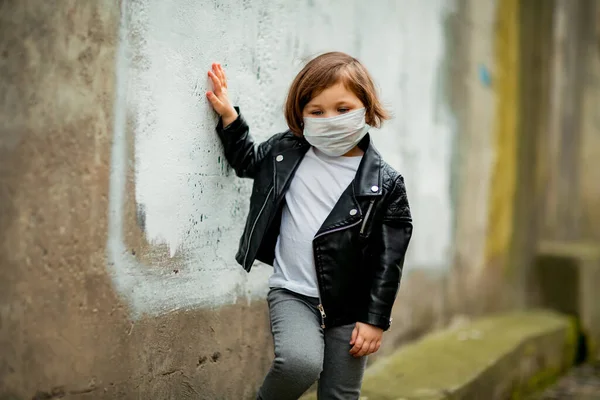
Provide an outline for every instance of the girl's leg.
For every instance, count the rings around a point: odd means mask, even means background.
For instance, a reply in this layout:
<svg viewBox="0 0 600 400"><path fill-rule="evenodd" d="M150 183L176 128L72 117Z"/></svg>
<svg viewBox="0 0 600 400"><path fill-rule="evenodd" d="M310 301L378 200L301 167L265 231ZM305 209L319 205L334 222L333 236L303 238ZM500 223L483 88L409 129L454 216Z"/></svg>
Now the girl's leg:
<svg viewBox="0 0 600 400"><path fill-rule="evenodd" d="M359 400L363 376L367 361L367 357L354 358L349 352L351 348L349 343L355 324L351 324L330 329L325 331L325 349L323 370L319 379L318 392L318 400Z"/></svg>
<svg viewBox="0 0 600 400"><path fill-rule="evenodd" d="M269 292L268 299L275 356L273 364L264 381L259 391L258 400L297 400L318 378L323 366L324 346L323 334L320 325L320 318L316 305L311 303L313 299L292 293L283 289L274 289Z"/></svg>

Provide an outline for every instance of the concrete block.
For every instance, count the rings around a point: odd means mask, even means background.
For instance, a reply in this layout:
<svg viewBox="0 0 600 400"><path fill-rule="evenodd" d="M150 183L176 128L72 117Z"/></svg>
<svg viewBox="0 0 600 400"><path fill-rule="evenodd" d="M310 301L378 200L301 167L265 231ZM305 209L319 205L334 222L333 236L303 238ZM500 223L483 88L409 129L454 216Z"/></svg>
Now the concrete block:
<svg viewBox="0 0 600 400"><path fill-rule="evenodd" d="M548 308L577 317L581 329L587 340L588 354L596 358L600 357L600 296L597 289L600 278L600 245L588 243L552 242L548 241L540 243L530 282L530 287L533 293L532 300L536 306Z"/></svg>
<svg viewBox="0 0 600 400"><path fill-rule="evenodd" d="M576 336L575 325L568 317L554 312L539 310L540 311L518 312L498 315L481 319L431 334L412 344L402 348L390 356L380 360L369 367L365 375L361 400L399 400L484 399L489 400L519 398L547 386L573 364ZM303 400L316 399L315 394L305 396Z"/></svg>

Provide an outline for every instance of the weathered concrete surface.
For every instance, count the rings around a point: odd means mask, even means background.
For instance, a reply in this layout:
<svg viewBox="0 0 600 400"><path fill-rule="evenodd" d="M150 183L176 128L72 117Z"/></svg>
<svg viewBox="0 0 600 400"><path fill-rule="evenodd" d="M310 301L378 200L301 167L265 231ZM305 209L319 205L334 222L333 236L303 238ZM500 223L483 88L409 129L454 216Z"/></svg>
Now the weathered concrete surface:
<svg viewBox="0 0 600 400"><path fill-rule="evenodd" d="M581 203L582 207L580 225L582 238L600 243L600 184L600 169L597 162L600 158L600 110L598 106L600 102L600 1L591 2L594 6L595 12L590 13L588 35L585 39L583 52L587 55L584 72L585 76L585 84L583 88L581 134L582 134L580 160L581 181L580 189Z"/></svg>
<svg viewBox="0 0 600 400"><path fill-rule="evenodd" d="M574 324L566 317L546 310L504 314L474 321L431 334L413 344L406 346L390 356L379 360L368 369L365 375L362 396L369 400L389 400L404 399L408 400L477 399L501 400L518 397L534 391L555 379L573 363L575 339ZM311 394L304 399L316 398Z"/></svg>
<svg viewBox="0 0 600 400"><path fill-rule="evenodd" d="M109 207L111 166L113 159L116 68L120 14L118 2L82 2L74 0L43 2L8 0L0 4L0 249L0 398L28 399L56 397L106 399L152 398L171 399L237 399L252 398L271 360L271 341L264 301L227 300L231 305L196 309L188 307L158 315L132 315L129 301L117 293L105 251L109 235ZM132 132L137 119L127 114L125 161L122 224L126 255L149 268L135 278L144 278L146 272L162 272L165 283L178 278L187 292L191 291L185 272L177 270L182 262L166 246L150 242L144 231L144 214L136 205L136 140ZM424 332L441 318L445 281L436 276L408 273L399 299L405 306L395 308L396 326L386 337L387 352L397 343ZM162 299L167 293L158 285L153 295ZM213 275L205 274L201 283L211 285ZM227 237L232 261L235 242ZM244 275L231 261L231 273ZM241 227L244 212L234 216ZM437 294L422 299L422 290ZM408 73L421 72L419 62ZM424 113L419 124L433 117ZM423 91L418 84L410 90ZM446 236L439 247L448 245ZM435 97L431 92L423 101Z"/></svg>
<svg viewBox="0 0 600 400"><path fill-rule="evenodd" d="M539 244L535 266L530 277L529 291L531 304L540 307L548 308L577 317L582 331L587 341L587 351L592 359L600 358L600 302L598 298L598 282L600 282L600 246L587 242L558 242L546 241Z"/></svg>
<svg viewBox="0 0 600 400"><path fill-rule="evenodd" d="M448 35L452 35L451 51L454 55L450 64L451 76L449 80L450 101L459 123L460 133L457 137L453 164L454 176L451 186L455 209L454 230L454 240L456 264L465 269L479 270L485 267L485 250L488 230L494 227L488 227L489 203L492 188L491 183L494 158L498 150L494 138L495 107L499 94L499 76L501 72L495 52L495 45L497 38L497 15L498 1L460 0L454 13L449 21Z"/></svg>
<svg viewBox="0 0 600 400"><path fill-rule="evenodd" d="M349 52L365 62L381 90L381 97L395 117L373 134L375 144L389 162L405 175L416 226L406 264L411 269L428 269L447 274L452 263L450 185L450 155L455 134L454 117L438 87L443 79L448 79L446 64L451 57L442 25L453 4L438 0L430 2L384 0L376 8L362 1L316 3L281 0L258 0L244 3L234 0L182 0L172 4L161 0L124 0L116 75L117 80L115 124L111 163L109 234L108 250L116 289L126 298L135 314L160 314L168 310L226 305L240 296L251 299L264 298L269 267L258 264L248 276L236 266L233 257L248 205L250 181L237 179L224 159L214 128L217 118L203 95L211 87L205 69L216 60L226 66L231 97L251 123L252 133L258 141L287 128L281 111L290 82L304 61L321 52L333 49ZM119 213L121 201L137 216L142 242L121 233L127 223ZM411 44L416 37L429 51L425 53ZM125 254L132 248L136 249L136 258ZM394 46L383 48L385 41L394 41ZM133 160L136 169L127 170Z"/></svg>
<svg viewBox="0 0 600 400"><path fill-rule="evenodd" d="M117 2L82 2L74 0L53 2L2 1L0 5L0 241L0 398L11 396L16 399L64 397L69 399L190 398L251 398L269 362L268 320L263 302L237 304L217 309L189 310L131 322L128 308L115 293L106 265L107 217L115 58L119 13ZM137 233L133 222L126 233L134 238Z"/></svg>
<svg viewBox="0 0 600 400"><path fill-rule="evenodd" d="M378 134L379 148L407 177L419 230L408 260L391 331L386 333L381 355L435 327L444 326L455 313L481 313L498 307L504 296L502 271L471 272L481 261L483 239L468 244L468 233L483 232L485 207L477 210L477 221L463 231L461 254L474 257L452 272L449 148L456 126L437 85L440 79L452 80L447 65L471 65L462 82L467 88L479 83L471 62L452 64L440 25L450 3L388 2L386 8L375 8L361 1L329 3L315 19L316 7L304 10L303 20L290 27L297 15L291 2L251 2L184 2L187 8L163 10L163 1L87 2L68 0L49 2L6 0L0 3L0 333L0 397L98 399L161 398L251 399L271 360L271 343L265 301L249 301L245 294L265 292L267 269L249 279L232 260L245 213L247 183L241 183L226 170L213 129L214 116L200 97L207 84L202 67L220 56L229 60L241 94L236 95L262 139L283 125L279 105L299 60L316 52L338 47L365 59L397 117ZM130 43L126 73L134 80L130 87L119 69L119 3L129 4L134 29L125 32ZM485 120L468 122L471 130L486 129L493 97L485 86L473 89L473 108L465 108L466 118L486 112ZM490 31L485 24L459 34L463 42L473 36L473 53L489 61ZM381 26L391 27L398 58L362 42L361 29L369 32L372 44L391 39L388 31L376 33ZM155 183L152 150L163 146L168 163ZM159 121L170 130L164 134L143 117L153 116L152 106L161 112ZM160 191L171 178L192 192ZM238 47L226 47L205 37L224 34ZM490 154L468 161L468 168L486 168ZM178 197L195 213L192 221L178 211ZM480 2L470 1L472 7L467 21L476 21ZM171 97L185 101L173 119ZM197 127L199 140L177 141ZM107 246L116 238L123 247L111 247L116 258L107 257ZM486 198L486 189L469 185L465 190L477 189L476 199ZM468 151L488 148L483 139ZM173 12L178 19L161 19L164 11ZM492 7L482 7L486 20L491 19ZM236 12L236 19L226 20L227 8ZM123 89L127 97L124 108L120 102ZM221 22L237 28L223 31ZM110 229L116 220L119 237ZM255 93L269 94L257 102ZM125 264L140 268L118 270ZM195 45L199 37L208 48ZM168 226L173 214L177 227ZM484 172L468 179L483 179ZM207 17L213 25L198 22ZM290 38L280 32L295 32Z"/></svg>
<svg viewBox="0 0 600 400"><path fill-rule="evenodd" d="M593 0L574 2L566 0L556 0L554 9L551 60L548 64L552 70L551 81L547 82L549 96L548 103L548 116L540 142L538 160L539 180L537 184L543 195L539 202L539 240L600 243L600 169L596 167L600 154L600 48L600 2ZM533 43L539 47L541 43Z"/></svg>

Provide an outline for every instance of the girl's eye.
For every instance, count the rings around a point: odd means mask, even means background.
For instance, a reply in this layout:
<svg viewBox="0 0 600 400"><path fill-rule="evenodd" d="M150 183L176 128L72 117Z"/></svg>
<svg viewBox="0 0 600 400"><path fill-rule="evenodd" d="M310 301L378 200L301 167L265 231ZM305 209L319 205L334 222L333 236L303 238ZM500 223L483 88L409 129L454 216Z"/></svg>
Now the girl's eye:
<svg viewBox="0 0 600 400"><path fill-rule="evenodd" d="M314 115L321 115L322 113L322 111L314 110L316 111L313 111L309 114Z"/></svg>
<svg viewBox="0 0 600 400"><path fill-rule="evenodd" d="M338 112L343 113L347 113L349 110L349 108L340 108L339 107Z"/></svg>

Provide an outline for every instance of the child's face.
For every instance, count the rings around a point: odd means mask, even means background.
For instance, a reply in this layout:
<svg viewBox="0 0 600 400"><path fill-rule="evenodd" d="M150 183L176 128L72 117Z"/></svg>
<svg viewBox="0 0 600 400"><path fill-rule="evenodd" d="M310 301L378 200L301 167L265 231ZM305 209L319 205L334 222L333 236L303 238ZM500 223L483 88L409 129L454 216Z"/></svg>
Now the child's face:
<svg viewBox="0 0 600 400"><path fill-rule="evenodd" d="M348 89L340 81L324 90L316 96L311 99L303 109L303 117L314 118L325 118L332 117L365 107L359 99L353 92Z"/></svg>

